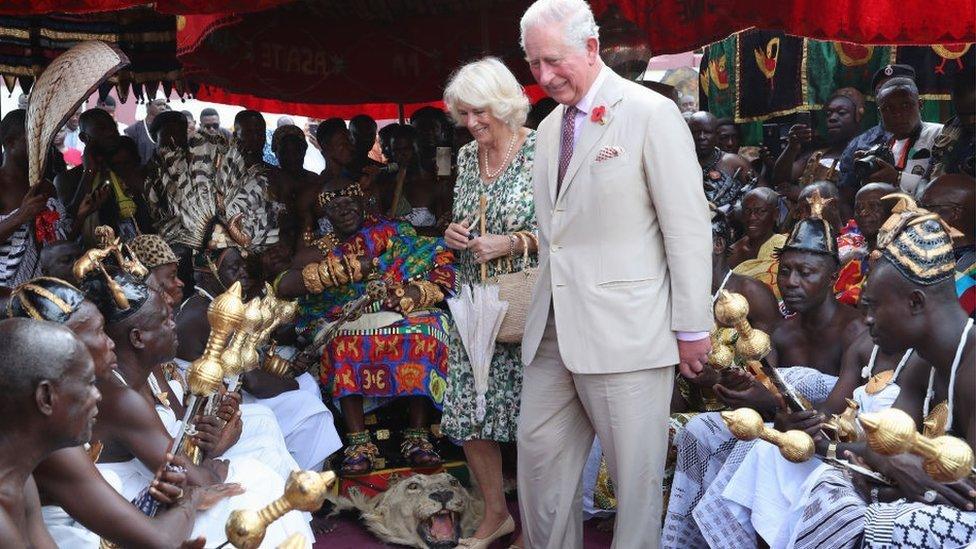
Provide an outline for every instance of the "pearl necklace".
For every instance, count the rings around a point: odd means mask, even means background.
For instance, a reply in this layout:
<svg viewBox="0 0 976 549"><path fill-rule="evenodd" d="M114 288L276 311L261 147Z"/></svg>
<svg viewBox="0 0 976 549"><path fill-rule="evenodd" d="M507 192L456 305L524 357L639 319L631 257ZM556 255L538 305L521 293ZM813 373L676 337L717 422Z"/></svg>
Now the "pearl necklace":
<svg viewBox="0 0 976 549"><path fill-rule="evenodd" d="M511 158L518 138L519 132L514 132L509 145L507 153L497 171L493 173L489 170L489 154L487 146L484 152L484 172L487 180L494 180L505 170Z"/></svg>

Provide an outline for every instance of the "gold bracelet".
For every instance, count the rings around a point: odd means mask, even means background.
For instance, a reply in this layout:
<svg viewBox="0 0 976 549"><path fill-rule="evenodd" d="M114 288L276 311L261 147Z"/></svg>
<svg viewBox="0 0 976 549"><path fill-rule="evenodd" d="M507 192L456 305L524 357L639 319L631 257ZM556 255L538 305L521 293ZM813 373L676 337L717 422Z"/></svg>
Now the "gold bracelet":
<svg viewBox="0 0 976 549"><path fill-rule="evenodd" d="M331 272L337 285L344 285L350 282L349 276L347 274L340 258L331 254L328 257Z"/></svg>
<svg viewBox="0 0 976 549"><path fill-rule="evenodd" d="M347 257L345 255L347 271L352 282L357 282L362 280L362 267L358 257Z"/></svg>
<svg viewBox="0 0 976 549"><path fill-rule="evenodd" d="M328 263L325 259L317 264L317 271L318 275L324 286L329 287L333 287L337 286L333 277L328 267Z"/></svg>
<svg viewBox="0 0 976 549"><path fill-rule="evenodd" d="M318 264L314 263L310 263L302 269L302 277L304 286L310 293L315 294L321 293L325 289L319 276L318 268Z"/></svg>

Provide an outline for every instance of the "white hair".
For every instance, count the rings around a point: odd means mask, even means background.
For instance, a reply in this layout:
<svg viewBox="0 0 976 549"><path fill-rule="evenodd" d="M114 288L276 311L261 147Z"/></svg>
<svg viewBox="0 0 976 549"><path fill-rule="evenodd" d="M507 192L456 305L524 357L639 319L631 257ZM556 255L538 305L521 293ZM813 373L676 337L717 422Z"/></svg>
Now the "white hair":
<svg viewBox="0 0 976 549"><path fill-rule="evenodd" d="M478 109L486 109L496 118L502 121L513 130L518 130L525 122L530 105L522 87L511 72L498 58L490 56L464 65L452 75L446 87L443 98L455 123L462 125L463 121L458 114L458 106L462 103Z"/></svg>
<svg viewBox="0 0 976 549"><path fill-rule="evenodd" d="M528 30L538 26L564 25L563 29L567 45L585 50L587 40L592 37L599 40L599 29L589 4L584 0L537 0L526 10L521 19L520 26L520 45L525 51L525 37Z"/></svg>

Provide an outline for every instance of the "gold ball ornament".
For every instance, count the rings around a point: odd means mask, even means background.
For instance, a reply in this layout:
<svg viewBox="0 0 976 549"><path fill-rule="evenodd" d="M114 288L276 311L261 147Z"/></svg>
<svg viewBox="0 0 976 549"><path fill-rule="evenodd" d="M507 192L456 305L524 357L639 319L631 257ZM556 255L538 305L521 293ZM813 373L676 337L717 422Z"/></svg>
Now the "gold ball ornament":
<svg viewBox="0 0 976 549"><path fill-rule="evenodd" d="M811 436L805 432L797 430L791 430L781 434L781 438L776 444L779 446L781 454L786 460L796 463L801 463L810 460L815 452L815 444Z"/></svg>
<svg viewBox="0 0 976 549"><path fill-rule="evenodd" d="M762 418L760 414L751 408L740 408L735 410L721 412L721 416L732 434L739 440L753 440L758 438L764 426Z"/></svg>
<svg viewBox="0 0 976 549"><path fill-rule="evenodd" d="M709 352L707 359L708 363L717 369L722 369L730 367L734 364L735 354L731 346L720 344L713 345L711 352Z"/></svg>
<svg viewBox="0 0 976 549"><path fill-rule="evenodd" d="M883 455L893 455L908 452L917 433L914 420L906 413L896 408L891 408L875 413L862 413L859 417L859 421L865 432L868 443L871 449Z"/></svg>
<svg viewBox="0 0 976 549"><path fill-rule="evenodd" d="M734 326L739 322L747 318L749 311L749 304L747 300L743 295L722 290L719 295L714 307L714 313L716 321L723 326Z"/></svg>
<svg viewBox="0 0 976 549"><path fill-rule="evenodd" d="M929 476L939 482L954 482L966 477L972 470L974 463L974 456L971 447L964 441L958 438L950 436L940 436L932 440L934 456L926 458L923 463L923 467Z"/></svg>
<svg viewBox="0 0 976 549"><path fill-rule="evenodd" d="M735 350L737 355L746 360L760 360L769 354L771 350L771 340L769 335L760 330L751 329L744 333L740 333L735 345Z"/></svg>

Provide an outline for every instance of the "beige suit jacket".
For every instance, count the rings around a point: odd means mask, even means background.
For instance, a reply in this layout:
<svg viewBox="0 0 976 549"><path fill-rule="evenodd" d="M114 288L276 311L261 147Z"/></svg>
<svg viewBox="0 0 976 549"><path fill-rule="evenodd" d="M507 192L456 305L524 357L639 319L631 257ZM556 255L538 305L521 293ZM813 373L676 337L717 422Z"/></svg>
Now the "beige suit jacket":
<svg viewBox="0 0 976 549"><path fill-rule="evenodd" d="M611 73L598 90L592 107L605 106L604 124L585 119L558 197L556 193L562 117L565 107L560 105L539 125L533 174L535 206L540 231L539 279L533 291L522 347L524 364L529 365L536 355L552 305L562 360L570 372L606 374L669 366L679 363L675 331L704 332L713 327L710 294L712 242L709 213L690 131L672 100ZM612 148L618 155L597 162L599 153Z"/></svg>

